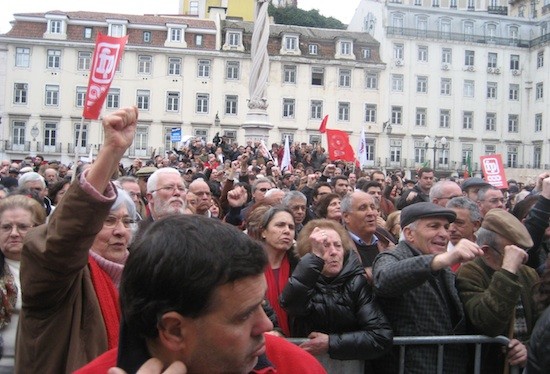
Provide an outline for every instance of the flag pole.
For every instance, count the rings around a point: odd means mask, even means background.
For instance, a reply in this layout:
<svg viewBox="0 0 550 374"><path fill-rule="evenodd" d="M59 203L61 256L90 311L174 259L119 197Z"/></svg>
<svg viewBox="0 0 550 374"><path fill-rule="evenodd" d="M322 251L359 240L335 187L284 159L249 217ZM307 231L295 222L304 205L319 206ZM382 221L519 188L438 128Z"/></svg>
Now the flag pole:
<svg viewBox="0 0 550 374"><path fill-rule="evenodd" d="M77 141L75 147L75 151L73 167L73 173L71 177L71 181L74 181L76 177L76 171L78 163L79 152L79 148L82 143L82 130L84 123L84 118L82 115L80 125L77 131Z"/></svg>

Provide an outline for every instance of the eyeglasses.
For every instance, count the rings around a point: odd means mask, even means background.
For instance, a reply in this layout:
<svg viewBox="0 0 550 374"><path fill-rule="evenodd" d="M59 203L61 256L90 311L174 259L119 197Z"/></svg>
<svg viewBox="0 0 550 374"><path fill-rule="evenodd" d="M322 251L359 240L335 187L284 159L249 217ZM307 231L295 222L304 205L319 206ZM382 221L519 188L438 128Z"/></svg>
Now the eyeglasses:
<svg viewBox="0 0 550 374"><path fill-rule="evenodd" d="M151 193L158 192L156 191L162 190L173 194L176 190L180 193L182 193L182 194L186 192L185 187L181 186L164 186L166 187L161 187L155 190L151 191Z"/></svg>
<svg viewBox="0 0 550 374"><path fill-rule="evenodd" d="M437 199L446 199L448 200L459 197L461 197L464 195L455 195L451 196L440 197Z"/></svg>
<svg viewBox="0 0 550 374"><path fill-rule="evenodd" d="M105 219L104 223L104 227L109 228L113 228L117 226L118 222L122 222L123 226L126 228L130 228L135 222L134 220L128 217L117 218L116 216L110 215Z"/></svg>
<svg viewBox="0 0 550 374"><path fill-rule="evenodd" d="M30 228L34 227L33 225L19 224L4 224L0 226L1 233L10 234L15 227L19 234L23 234L27 233Z"/></svg>

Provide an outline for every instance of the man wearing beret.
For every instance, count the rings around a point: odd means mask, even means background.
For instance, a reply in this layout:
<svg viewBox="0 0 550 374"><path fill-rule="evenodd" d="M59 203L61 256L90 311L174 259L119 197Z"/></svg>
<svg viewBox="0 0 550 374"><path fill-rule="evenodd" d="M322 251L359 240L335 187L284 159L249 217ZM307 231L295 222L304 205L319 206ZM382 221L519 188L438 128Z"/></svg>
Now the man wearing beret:
<svg viewBox="0 0 550 374"><path fill-rule="evenodd" d="M462 334L466 333L466 320L462 304L455 286L455 277L450 269L452 265L469 261L483 254L479 247L474 243L465 239L460 240L451 252L446 250L449 238L448 227L456 218L456 214L453 210L444 208L429 202L420 202L402 209L400 221L404 240L400 241L396 248L379 254L375 259L373 264L374 290L378 300L390 322L396 336L436 336ZM405 372L410 373L435 373L437 366L437 346L410 346L405 352ZM468 373L467 348L463 345L453 345L445 348L443 360L443 373ZM399 351L394 349L391 355L386 357L376 372L383 373L397 373Z"/></svg>
<svg viewBox="0 0 550 374"><path fill-rule="evenodd" d="M478 177L471 177L465 180L464 180L461 186L464 196L468 197L474 201L477 201L477 197L479 189L490 185L489 183Z"/></svg>
<svg viewBox="0 0 550 374"><path fill-rule="evenodd" d="M508 346L508 351L503 353L500 347L488 346L483 348L482 373L502 373L505 361L512 365L525 366L527 359L527 350L523 342L528 340L538 315L532 296L533 285L539 280L535 270L525 265L528 258L526 250L532 246L533 242L529 233L523 224L511 214L501 209L493 209L486 214L481 227L477 232L477 243L484 252L483 256L461 266L457 276L457 287L468 318L477 333L491 336L504 335L512 339Z"/></svg>

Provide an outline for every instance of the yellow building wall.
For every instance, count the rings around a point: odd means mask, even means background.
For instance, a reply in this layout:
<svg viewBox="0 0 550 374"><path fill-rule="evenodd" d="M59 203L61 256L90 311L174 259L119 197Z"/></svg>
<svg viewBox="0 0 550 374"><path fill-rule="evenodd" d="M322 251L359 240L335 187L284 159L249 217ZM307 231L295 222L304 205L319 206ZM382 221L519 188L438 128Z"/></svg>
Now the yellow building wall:
<svg viewBox="0 0 550 374"><path fill-rule="evenodd" d="M225 2L227 5L227 17L239 17L246 21L253 21L254 19L255 0L206 0L199 3L203 3L205 8L199 10L199 15L204 14L204 18L208 18L208 11L209 7L214 6L218 7L223 5ZM180 12L183 14L189 14L189 6L190 0L180 0Z"/></svg>

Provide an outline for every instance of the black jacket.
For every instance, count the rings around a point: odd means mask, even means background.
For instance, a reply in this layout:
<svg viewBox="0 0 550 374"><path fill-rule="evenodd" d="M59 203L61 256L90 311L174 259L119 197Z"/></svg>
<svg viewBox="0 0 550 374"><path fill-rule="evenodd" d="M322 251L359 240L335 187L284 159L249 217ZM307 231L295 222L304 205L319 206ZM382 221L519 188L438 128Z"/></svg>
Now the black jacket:
<svg viewBox="0 0 550 374"><path fill-rule="evenodd" d="M550 306L548 306L538 320L531 335L529 345L529 352L526 374L539 374L548 373L550 366Z"/></svg>
<svg viewBox="0 0 550 374"><path fill-rule="evenodd" d="M389 323L376 302L369 288L359 257L354 250L345 256L343 268L339 275L333 278L324 277L321 273L324 264L324 260L312 254L307 254L300 260L280 298L281 305L289 314L292 320L293 337L306 337L313 331L329 334L329 356L334 359L347 360L367 360L375 358L383 354L391 347L393 336Z"/></svg>

